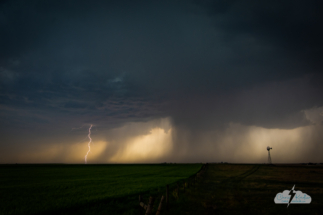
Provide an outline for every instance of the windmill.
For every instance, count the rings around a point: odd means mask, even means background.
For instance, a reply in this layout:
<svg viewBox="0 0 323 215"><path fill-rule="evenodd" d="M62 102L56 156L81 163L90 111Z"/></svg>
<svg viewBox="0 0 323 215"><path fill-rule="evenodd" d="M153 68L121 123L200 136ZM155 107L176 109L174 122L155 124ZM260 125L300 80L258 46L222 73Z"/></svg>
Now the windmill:
<svg viewBox="0 0 323 215"><path fill-rule="evenodd" d="M267 148L268 152L268 164L272 164L270 153L270 151L272 148L268 146Z"/></svg>

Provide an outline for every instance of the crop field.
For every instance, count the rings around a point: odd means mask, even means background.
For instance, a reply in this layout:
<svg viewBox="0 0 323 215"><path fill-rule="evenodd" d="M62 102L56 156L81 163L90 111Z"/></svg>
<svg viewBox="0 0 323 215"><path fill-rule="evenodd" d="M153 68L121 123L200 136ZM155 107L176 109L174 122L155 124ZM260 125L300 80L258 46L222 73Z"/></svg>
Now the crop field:
<svg viewBox="0 0 323 215"><path fill-rule="evenodd" d="M35 165L21 165L0 165L0 215L9 214L138 214L138 195L161 192L165 185L174 183L179 180L184 179L194 174L201 168L202 164L170 164L132 165L58 165L51 164Z"/></svg>

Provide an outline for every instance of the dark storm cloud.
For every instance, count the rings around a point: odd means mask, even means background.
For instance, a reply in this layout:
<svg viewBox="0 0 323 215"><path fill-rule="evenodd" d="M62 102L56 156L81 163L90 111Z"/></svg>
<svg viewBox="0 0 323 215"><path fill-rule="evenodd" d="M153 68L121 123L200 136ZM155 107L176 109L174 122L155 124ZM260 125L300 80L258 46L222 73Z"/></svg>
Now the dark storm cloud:
<svg viewBox="0 0 323 215"><path fill-rule="evenodd" d="M256 35L272 41L277 42L283 47L287 47L295 51L296 56L298 55L303 60L305 56L314 58L313 60L319 63L318 61L322 55L321 49L322 43L321 37L322 33L319 28L322 22L322 17L320 13L323 6L322 1L312 1L306 3L302 1L242 1L195 1L199 4L204 6L210 16L214 17L214 24L224 29L233 35L238 31ZM221 17L221 19L217 19L217 17ZM309 58L305 58L306 60L310 60Z"/></svg>
<svg viewBox="0 0 323 215"><path fill-rule="evenodd" d="M320 30L322 23L320 12L323 8L323 4L319 1L304 2L294 1L106 1L2 1L0 7L1 38L0 43L0 101L2 128L12 134L17 130L27 133L31 127L42 130L48 135L62 132L78 125L95 123L103 128L110 129L122 126L126 123L147 121L165 117L170 117L177 133L175 138L179 148L183 139L190 133L188 142L193 146L204 132L226 128L231 123L269 128L291 129L314 124L306 118L304 110L323 105L321 97L323 79L321 74L322 66L322 34Z"/></svg>

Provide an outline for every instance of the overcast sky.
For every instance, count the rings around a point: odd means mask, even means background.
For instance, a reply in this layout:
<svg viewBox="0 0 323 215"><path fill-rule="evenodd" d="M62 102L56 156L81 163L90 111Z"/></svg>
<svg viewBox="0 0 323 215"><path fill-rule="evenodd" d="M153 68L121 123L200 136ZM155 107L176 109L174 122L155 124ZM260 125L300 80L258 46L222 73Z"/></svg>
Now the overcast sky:
<svg viewBox="0 0 323 215"><path fill-rule="evenodd" d="M320 0L306 1L230 1L226 0L141 1L21 1L0 1L0 127L1 131L0 152L0 163L84 163L84 157L88 150L88 133L91 123L91 151L88 156L88 163L205 162L229 162L246 163L267 161L267 145L272 147L272 162L323 162L323 70L322 16L323 4Z"/></svg>

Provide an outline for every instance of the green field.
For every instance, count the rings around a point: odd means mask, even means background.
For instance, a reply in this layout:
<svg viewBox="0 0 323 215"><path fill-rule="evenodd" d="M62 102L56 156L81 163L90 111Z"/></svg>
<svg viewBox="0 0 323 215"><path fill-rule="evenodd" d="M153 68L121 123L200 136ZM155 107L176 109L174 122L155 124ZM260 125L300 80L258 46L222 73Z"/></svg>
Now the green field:
<svg viewBox="0 0 323 215"><path fill-rule="evenodd" d="M182 164L128 165L19 165L0 165L0 214L105 214L138 214L138 194L160 193L164 189L166 184L171 184L188 177L196 173L201 168L202 164Z"/></svg>

